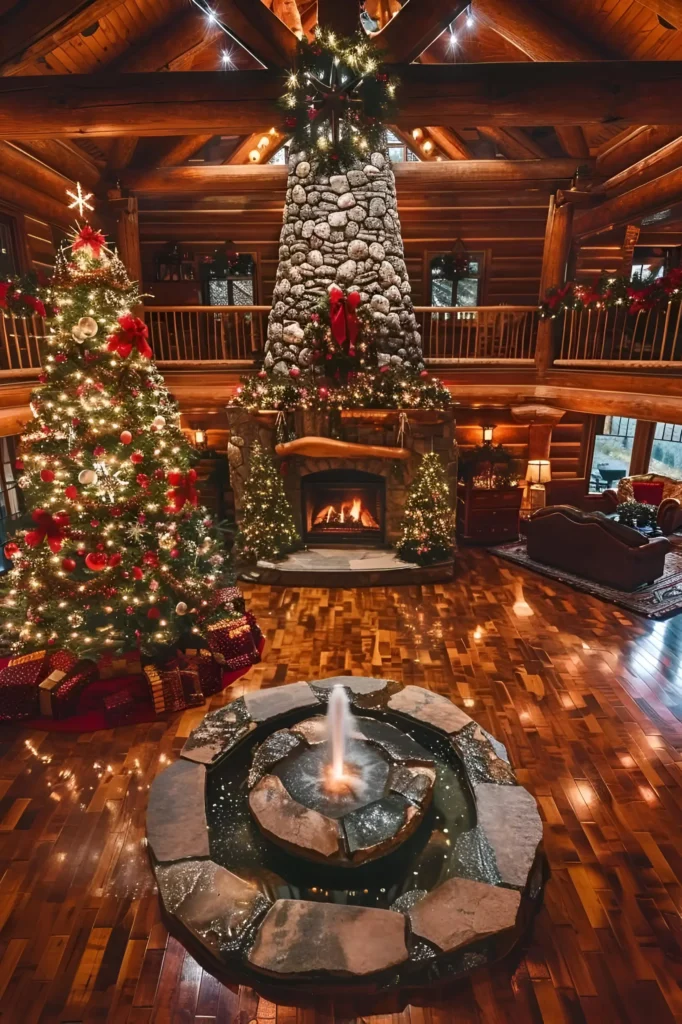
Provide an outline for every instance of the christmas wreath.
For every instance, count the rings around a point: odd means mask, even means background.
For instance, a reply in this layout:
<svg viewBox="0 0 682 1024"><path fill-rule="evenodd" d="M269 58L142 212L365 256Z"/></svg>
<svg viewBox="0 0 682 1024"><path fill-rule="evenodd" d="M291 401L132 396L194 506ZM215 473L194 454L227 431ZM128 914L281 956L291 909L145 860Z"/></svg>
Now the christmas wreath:
<svg viewBox="0 0 682 1024"><path fill-rule="evenodd" d="M666 274L647 283L632 281L627 277L601 275L590 285L568 281L563 286L550 289L540 307L541 316L554 318L567 310L579 311L588 309L623 308L631 315L651 310L665 308L669 302L679 303L682 299L682 266L672 269Z"/></svg>
<svg viewBox="0 0 682 1024"><path fill-rule="evenodd" d="M288 77L286 91L280 102L285 111L284 132L292 136L292 146L315 157L320 169L327 172L351 167L357 160L363 160L374 150L382 148L385 142L384 124L391 121L397 82L384 71L371 40L361 31L351 38L339 38L333 32L318 29L312 44L305 40L300 41L295 68Z"/></svg>

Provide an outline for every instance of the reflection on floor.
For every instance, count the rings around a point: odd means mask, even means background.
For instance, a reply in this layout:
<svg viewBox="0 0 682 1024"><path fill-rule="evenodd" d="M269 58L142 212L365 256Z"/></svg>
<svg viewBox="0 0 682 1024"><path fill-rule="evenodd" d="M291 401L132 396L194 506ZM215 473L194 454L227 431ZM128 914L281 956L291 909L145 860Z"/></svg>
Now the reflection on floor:
<svg viewBox="0 0 682 1024"><path fill-rule="evenodd" d="M439 1007L408 1009L393 1016L393 1024L634 1024L682 1021L682 616L663 623L643 620L480 551L460 552L455 582L430 586L357 590L246 588L268 638L264 661L234 686L235 691L346 672L390 676L446 693L507 744L521 782L536 794L545 820L545 843L552 871L545 902L528 945L515 959L475 976ZM204 973L162 926L143 839L147 787L155 774L176 756L202 709L159 722L90 736L32 733L13 727L0 730L0 1021L135 1024L211 1024L263 1022L331 1024L333 1012L298 1011L261 1000L249 988L225 989Z"/></svg>

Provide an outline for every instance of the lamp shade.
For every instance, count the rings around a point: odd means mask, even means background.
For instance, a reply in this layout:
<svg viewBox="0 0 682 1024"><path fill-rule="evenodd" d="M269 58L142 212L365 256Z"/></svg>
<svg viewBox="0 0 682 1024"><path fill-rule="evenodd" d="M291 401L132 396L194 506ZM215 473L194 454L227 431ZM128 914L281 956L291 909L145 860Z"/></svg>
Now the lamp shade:
<svg viewBox="0 0 682 1024"><path fill-rule="evenodd" d="M494 430L494 426L488 424L482 426L482 437L484 443L492 443L493 439Z"/></svg>
<svg viewBox="0 0 682 1024"><path fill-rule="evenodd" d="M526 480L533 484L545 484L551 480L551 466L549 460L538 459L534 460L530 460L527 465L526 476Z"/></svg>

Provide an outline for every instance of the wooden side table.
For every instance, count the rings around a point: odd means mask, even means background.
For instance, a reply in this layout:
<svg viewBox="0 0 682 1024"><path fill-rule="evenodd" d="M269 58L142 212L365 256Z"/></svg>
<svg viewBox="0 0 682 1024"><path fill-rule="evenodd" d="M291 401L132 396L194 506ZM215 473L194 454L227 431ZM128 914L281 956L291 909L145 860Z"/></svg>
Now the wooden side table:
<svg viewBox="0 0 682 1024"><path fill-rule="evenodd" d="M457 490L457 537L465 543L498 544L518 539L519 535L519 516L523 493L523 486L505 489L493 489L473 488L469 482L459 484Z"/></svg>

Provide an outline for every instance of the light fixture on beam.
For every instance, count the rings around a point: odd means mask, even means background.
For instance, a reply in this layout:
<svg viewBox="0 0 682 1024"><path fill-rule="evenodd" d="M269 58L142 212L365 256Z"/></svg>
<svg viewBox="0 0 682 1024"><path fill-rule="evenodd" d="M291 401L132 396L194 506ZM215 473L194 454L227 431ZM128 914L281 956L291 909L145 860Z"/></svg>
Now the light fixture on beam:
<svg viewBox="0 0 682 1024"><path fill-rule="evenodd" d="M248 155L249 157L249 161L253 163L258 163L261 158L261 154L259 150L254 148L250 151Z"/></svg>
<svg viewBox="0 0 682 1024"><path fill-rule="evenodd" d="M495 426L487 424L482 426L482 439L484 444L492 444Z"/></svg>

